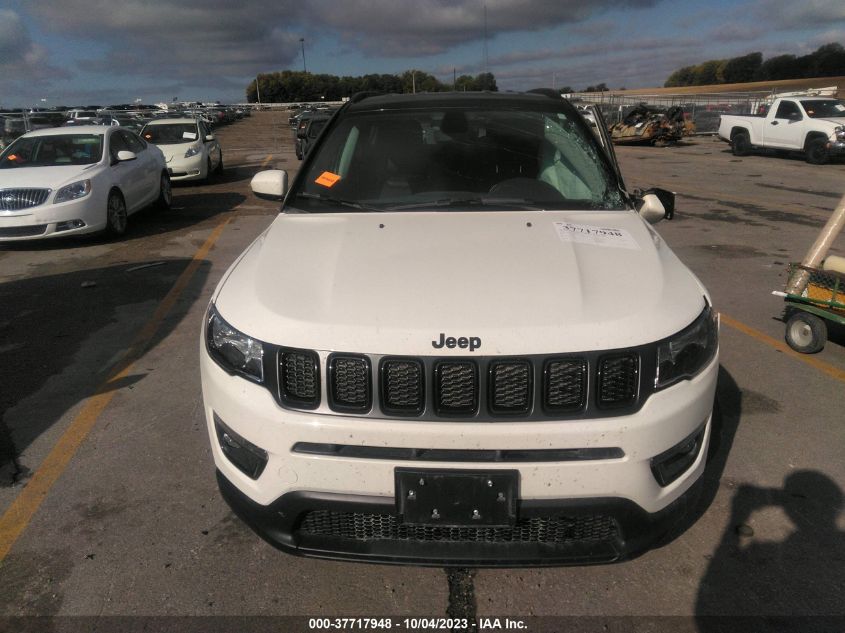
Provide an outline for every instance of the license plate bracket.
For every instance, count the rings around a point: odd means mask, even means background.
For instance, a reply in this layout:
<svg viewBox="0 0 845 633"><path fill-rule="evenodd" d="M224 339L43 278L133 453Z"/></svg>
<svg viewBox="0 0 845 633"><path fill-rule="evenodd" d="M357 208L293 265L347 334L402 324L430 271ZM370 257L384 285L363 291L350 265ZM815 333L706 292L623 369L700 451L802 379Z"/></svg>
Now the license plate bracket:
<svg viewBox="0 0 845 633"><path fill-rule="evenodd" d="M396 506L405 524L432 526L512 526L517 520L518 470L479 471L475 470L423 470L403 468L395 468Z"/></svg>

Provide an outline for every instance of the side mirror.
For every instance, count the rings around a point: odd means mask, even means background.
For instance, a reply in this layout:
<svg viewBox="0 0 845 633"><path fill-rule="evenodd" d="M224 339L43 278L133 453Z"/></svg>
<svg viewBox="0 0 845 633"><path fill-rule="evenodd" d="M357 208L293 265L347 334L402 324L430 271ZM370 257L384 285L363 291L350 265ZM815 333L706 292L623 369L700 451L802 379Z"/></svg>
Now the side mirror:
<svg viewBox="0 0 845 633"><path fill-rule="evenodd" d="M137 157L135 153L127 150L122 150L118 152L116 157L118 162L121 162L135 160Z"/></svg>
<svg viewBox="0 0 845 633"><path fill-rule="evenodd" d="M210 142L215 140L215 139L214 135L210 134L209 134L207 135L206 135L204 140L207 142Z"/></svg>
<svg viewBox="0 0 845 633"><path fill-rule="evenodd" d="M250 186L254 194L262 198L276 200L281 200L287 192L288 184L288 176L286 170L266 170L257 173L251 180Z"/></svg>
<svg viewBox="0 0 845 633"><path fill-rule="evenodd" d="M296 134L297 138L301 139L305 139L307 136L307 129L308 128L304 127L302 128L298 128Z"/></svg>
<svg viewBox="0 0 845 633"><path fill-rule="evenodd" d="M664 219L670 220L674 217L675 203L675 194L667 190L655 188L648 190L636 195L638 212L643 219L649 223L654 224Z"/></svg>

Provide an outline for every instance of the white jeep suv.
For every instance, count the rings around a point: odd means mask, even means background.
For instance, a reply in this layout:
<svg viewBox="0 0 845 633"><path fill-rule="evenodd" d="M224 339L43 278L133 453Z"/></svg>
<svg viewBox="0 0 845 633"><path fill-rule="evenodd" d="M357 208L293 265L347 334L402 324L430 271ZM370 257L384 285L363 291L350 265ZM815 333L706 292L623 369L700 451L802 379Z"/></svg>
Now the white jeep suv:
<svg viewBox="0 0 845 633"><path fill-rule="evenodd" d="M256 194L284 196L282 213L233 264L214 292L202 329L201 364L204 405L220 489L237 513L269 542L296 554L333 558L436 565L548 565L614 561L640 553L668 530L695 498L694 489L704 470L718 368L718 320L704 287L649 225L672 213L673 196L665 190L633 197L626 192L602 124L595 134L568 101L542 94L358 95L333 117L290 188L283 171L261 172L252 181Z"/></svg>

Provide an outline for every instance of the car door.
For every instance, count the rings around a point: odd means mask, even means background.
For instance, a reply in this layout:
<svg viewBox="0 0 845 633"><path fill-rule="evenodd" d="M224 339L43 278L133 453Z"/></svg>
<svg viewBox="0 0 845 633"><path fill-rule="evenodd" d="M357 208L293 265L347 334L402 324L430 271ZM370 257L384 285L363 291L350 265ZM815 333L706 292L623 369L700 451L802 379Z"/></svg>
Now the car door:
<svg viewBox="0 0 845 633"><path fill-rule="evenodd" d="M200 137L206 148L206 154L209 158L211 163L211 169L216 170L220 162L221 154L218 140L210 134L211 133L202 121L198 121L198 126ZM206 140L208 136L212 136L212 141Z"/></svg>
<svg viewBox="0 0 845 633"><path fill-rule="evenodd" d="M133 160L119 161L117 157L120 151L133 151L130 147L129 142L122 130L113 127L108 129L111 180L113 185L117 186L122 191L128 212L136 209L142 201L145 184L142 177L143 167L140 167L139 158Z"/></svg>
<svg viewBox="0 0 845 633"><path fill-rule="evenodd" d="M804 116L797 102L790 100L781 100L774 115L767 119L763 126L763 141L766 146L795 149L802 149L804 136Z"/></svg>
<svg viewBox="0 0 845 633"><path fill-rule="evenodd" d="M140 193L139 205L143 205L152 201L157 197L160 178L161 165L154 154L145 141L129 130L121 130L130 148L137 156L137 169L138 177L143 183Z"/></svg>

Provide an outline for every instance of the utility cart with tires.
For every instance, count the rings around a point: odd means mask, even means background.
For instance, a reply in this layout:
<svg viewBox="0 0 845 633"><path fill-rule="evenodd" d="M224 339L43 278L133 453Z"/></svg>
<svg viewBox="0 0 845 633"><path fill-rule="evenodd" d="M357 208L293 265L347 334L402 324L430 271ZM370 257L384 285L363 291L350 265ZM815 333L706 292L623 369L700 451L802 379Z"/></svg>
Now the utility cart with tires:
<svg viewBox="0 0 845 633"><path fill-rule="evenodd" d="M822 350L827 340L828 322L845 325L845 274L837 270L820 269L798 264L791 264L789 268L789 280L798 275L806 276L806 284L800 294L776 291L772 294L784 297L786 304L786 322L785 339L791 348L802 353L815 353ZM787 289L792 285L788 282Z"/></svg>

